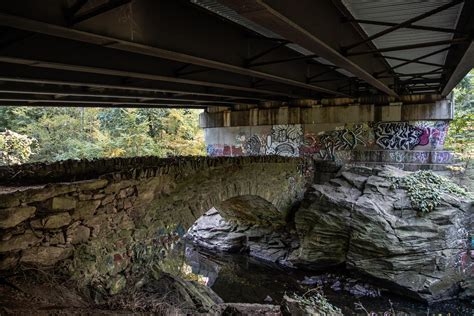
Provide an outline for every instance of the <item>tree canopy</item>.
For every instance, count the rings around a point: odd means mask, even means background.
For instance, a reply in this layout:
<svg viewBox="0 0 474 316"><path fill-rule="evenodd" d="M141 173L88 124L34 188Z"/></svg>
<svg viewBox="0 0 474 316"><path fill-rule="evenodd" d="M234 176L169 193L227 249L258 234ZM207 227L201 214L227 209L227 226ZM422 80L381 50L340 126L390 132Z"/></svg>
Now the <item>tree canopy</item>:
<svg viewBox="0 0 474 316"><path fill-rule="evenodd" d="M162 157L178 155L205 155L203 132L198 126L199 110L165 109L88 108L72 107L30 107L8 106L0 108L0 164L8 164L41 161L53 161L69 159L142 156L153 155Z"/></svg>
<svg viewBox="0 0 474 316"><path fill-rule="evenodd" d="M446 149L450 149L460 154L465 159L474 159L474 68L467 75L456 87L453 92L454 93L455 113L454 119L450 124L448 136L445 145Z"/></svg>

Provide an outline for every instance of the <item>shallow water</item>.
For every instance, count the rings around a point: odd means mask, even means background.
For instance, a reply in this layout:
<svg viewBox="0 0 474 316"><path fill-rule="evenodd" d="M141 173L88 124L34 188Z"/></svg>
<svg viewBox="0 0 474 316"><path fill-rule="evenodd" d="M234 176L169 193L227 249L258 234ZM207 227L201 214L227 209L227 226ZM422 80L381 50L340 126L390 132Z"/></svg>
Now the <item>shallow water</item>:
<svg viewBox="0 0 474 316"><path fill-rule="evenodd" d="M210 252L187 245L186 250L186 261L192 268L192 272L200 276L201 280L209 286L226 302L251 303L264 303L279 304L285 292L290 293L295 292L301 295L318 285L303 285L305 278L316 277L312 279L319 279L324 293L329 302L340 308L345 315L367 315L355 305L360 302L368 312L374 312L378 315L382 315L393 308L397 315L474 315L474 307L466 302L452 301L432 304L431 306L403 297L391 293L381 288L379 297L358 297L350 293L342 286L340 290L334 290L330 288L338 280L343 284L351 284L352 286L373 288L366 282L358 280L346 271L338 270L329 270L318 272L284 268L278 265L252 258L245 254L227 254Z"/></svg>

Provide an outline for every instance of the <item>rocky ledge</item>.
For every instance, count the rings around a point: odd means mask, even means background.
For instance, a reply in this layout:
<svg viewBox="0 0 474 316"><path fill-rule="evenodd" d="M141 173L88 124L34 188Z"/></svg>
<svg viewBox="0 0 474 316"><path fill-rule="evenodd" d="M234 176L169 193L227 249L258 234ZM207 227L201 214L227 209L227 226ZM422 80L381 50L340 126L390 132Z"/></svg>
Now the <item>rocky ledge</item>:
<svg viewBox="0 0 474 316"><path fill-rule="evenodd" d="M462 280L468 278L472 272L472 267L466 268L463 258L468 250L467 241L471 224L469 215L472 211L472 201L446 193L442 195L439 204L431 212L421 213L413 208L406 190L393 188L392 177L402 177L409 174L398 169L389 167L379 168L352 167L342 170L339 176L322 185L314 185L306 194L301 207L295 214L295 224L300 240L301 247L291 254L289 260L298 265L325 266L345 263L347 267L383 281L394 290L412 297L428 301L447 299L457 295Z"/></svg>

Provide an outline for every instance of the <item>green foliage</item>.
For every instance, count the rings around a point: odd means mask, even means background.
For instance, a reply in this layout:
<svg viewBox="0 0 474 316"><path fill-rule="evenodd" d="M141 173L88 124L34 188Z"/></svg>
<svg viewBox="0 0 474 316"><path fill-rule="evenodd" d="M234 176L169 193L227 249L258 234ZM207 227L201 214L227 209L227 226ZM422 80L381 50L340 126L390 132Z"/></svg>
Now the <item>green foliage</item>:
<svg viewBox="0 0 474 316"><path fill-rule="evenodd" d="M448 135L446 139L445 147L458 153L465 159L474 159L474 70L471 71L458 85L453 91L455 100L455 116L453 120L450 124Z"/></svg>
<svg viewBox="0 0 474 316"><path fill-rule="evenodd" d="M305 310L305 307L309 307L313 311L321 313L323 315L343 315L340 309L331 304L320 290L321 289L317 288L309 291L302 295L297 295L299 294L294 293L288 296L289 298L298 302L298 305L302 306L302 310Z"/></svg>
<svg viewBox="0 0 474 316"><path fill-rule="evenodd" d="M6 131L0 133L0 165L6 165L17 164L25 162L28 160L32 153L31 147L34 142L34 139L28 137L28 136L16 133L7 129Z"/></svg>
<svg viewBox="0 0 474 316"><path fill-rule="evenodd" d="M404 177L392 178L393 185L394 189L399 187L407 190L412 206L416 209L422 212L430 212L440 203L442 194L447 193L460 197L465 197L469 196L467 191L446 178L435 174L431 171L418 171L416 172Z"/></svg>
<svg viewBox="0 0 474 316"><path fill-rule="evenodd" d="M31 154L25 157L21 162L52 161L72 159L145 156L150 155L162 157L180 155L205 155L203 133L198 124L199 111L195 110L161 109L79 108L0 107L0 130L8 129L27 136L38 141L31 144Z"/></svg>

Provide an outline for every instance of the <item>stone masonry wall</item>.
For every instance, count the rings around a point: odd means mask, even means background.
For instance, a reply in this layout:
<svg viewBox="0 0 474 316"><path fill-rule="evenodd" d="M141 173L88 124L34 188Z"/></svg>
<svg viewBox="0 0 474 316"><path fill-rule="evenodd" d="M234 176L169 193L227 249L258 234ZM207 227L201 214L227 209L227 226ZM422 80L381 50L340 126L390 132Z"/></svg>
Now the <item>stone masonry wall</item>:
<svg viewBox="0 0 474 316"><path fill-rule="evenodd" d="M242 157L238 158L197 158L161 159L153 158L100 160L89 162L72 161L47 165L37 164L0 168L0 191L0 270L12 269L19 264L36 265L52 265L71 256L79 248L89 253L94 253L86 247L98 247L112 256L104 262L99 262L98 257L89 261L91 266L105 266L105 273L117 274L125 268L133 255L129 246L134 243L155 240L163 230L172 227L183 232L198 218L212 207L237 197L254 196L269 202L279 213L259 214L256 218L276 225L283 221L293 204L302 197L306 181L304 160L296 158L270 157Z"/></svg>

